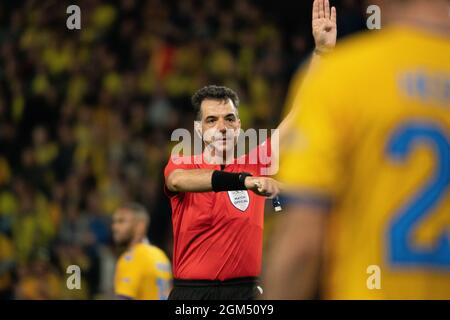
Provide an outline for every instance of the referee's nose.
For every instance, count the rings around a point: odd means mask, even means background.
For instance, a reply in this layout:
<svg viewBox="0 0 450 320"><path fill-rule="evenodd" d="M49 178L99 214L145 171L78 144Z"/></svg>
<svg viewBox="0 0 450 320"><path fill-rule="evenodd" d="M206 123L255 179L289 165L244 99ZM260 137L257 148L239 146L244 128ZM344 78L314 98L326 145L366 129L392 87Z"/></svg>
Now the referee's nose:
<svg viewBox="0 0 450 320"><path fill-rule="evenodd" d="M227 128L225 122L225 121L222 117L220 118L219 118L217 126L217 130L221 132L221 133L225 135L226 133Z"/></svg>

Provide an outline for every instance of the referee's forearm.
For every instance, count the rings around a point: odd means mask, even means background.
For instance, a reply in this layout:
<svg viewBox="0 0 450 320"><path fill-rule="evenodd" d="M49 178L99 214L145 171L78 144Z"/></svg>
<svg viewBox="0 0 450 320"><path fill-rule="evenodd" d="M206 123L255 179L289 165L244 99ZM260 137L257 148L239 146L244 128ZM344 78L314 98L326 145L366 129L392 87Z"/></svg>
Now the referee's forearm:
<svg viewBox="0 0 450 320"><path fill-rule="evenodd" d="M183 170L179 169L172 172L166 179L166 185L169 190L173 192L207 192L212 190L211 178L214 170L206 169L197 169Z"/></svg>
<svg viewBox="0 0 450 320"><path fill-rule="evenodd" d="M173 192L207 192L212 191L216 192L236 190L247 190L247 188L256 188L257 184L262 184L258 187L262 188L261 193L266 193L267 190L278 191L278 188L271 188L270 181L267 179L262 178L263 182L250 181L246 179L252 174L245 172L240 172L236 173L219 170L199 169L191 169L187 170L179 169L171 173L166 180L166 184L168 189Z"/></svg>

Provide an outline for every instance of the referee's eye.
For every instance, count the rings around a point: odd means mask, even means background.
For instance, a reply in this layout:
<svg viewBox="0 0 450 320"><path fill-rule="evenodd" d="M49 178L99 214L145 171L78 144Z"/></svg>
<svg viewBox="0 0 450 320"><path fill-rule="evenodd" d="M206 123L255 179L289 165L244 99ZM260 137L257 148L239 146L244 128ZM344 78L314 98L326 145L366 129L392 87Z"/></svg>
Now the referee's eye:
<svg viewBox="0 0 450 320"><path fill-rule="evenodd" d="M208 124L212 124L217 121L217 119L213 117L209 117L206 119L206 123Z"/></svg>
<svg viewBox="0 0 450 320"><path fill-rule="evenodd" d="M232 122L231 123L236 121L236 117L233 115L229 115L231 116L228 116L224 119L228 122Z"/></svg>

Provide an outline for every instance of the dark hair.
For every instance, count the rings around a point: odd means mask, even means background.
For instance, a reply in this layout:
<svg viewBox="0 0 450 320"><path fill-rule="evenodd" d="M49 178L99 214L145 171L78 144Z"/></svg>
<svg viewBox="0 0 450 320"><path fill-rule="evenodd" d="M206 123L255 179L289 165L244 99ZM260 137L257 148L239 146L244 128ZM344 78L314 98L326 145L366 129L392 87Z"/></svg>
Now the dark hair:
<svg viewBox="0 0 450 320"><path fill-rule="evenodd" d="M196 118L199 119L201 118L201 103L206 99L225 101L229 99L232 101L234 106L238 108L239 103L239 99L236 93L231 89L224 86L209 85L204 87L199 90L192 96L191 101L194 107L196 114Z"/></svg>

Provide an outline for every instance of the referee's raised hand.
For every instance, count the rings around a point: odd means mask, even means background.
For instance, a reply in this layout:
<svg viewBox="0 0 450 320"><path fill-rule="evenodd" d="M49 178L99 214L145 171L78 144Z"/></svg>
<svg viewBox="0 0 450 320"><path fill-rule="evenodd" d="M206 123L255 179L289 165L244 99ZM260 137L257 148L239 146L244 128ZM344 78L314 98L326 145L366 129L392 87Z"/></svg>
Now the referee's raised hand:
<svg viewBox="0 0 450 320"><path fill-rule="evenodd" d="M245 184L246 188L261 196L267 197L270 199L276 198L275 197L280 194L280 183L274 179L267 177L260 177L248 176L245 180Z"/></svg>
<svg viewBox="0 0 450 320"><path fill-rule="evenodd" d="M329 0L316 0L313 2L312 23L312 29L316 48L316 52L322 53L331 51L335 47L336 43L337 32L336 15L336 7L330 7Z"/></svg>

